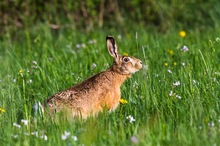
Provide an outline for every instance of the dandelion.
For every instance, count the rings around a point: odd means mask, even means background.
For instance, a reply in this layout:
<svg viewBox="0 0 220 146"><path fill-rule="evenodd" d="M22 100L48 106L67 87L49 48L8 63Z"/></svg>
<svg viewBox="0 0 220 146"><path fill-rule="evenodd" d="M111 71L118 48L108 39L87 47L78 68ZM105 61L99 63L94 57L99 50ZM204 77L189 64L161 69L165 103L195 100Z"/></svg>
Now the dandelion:
<svg viewBox="0 0 220 146"><path fill-rule="evenodd" d="M173 56L174 54L173 50L168 49L167 52L169 55Z"/></svg>
<svg viewBox="0 0 220 146"><path fill-rule="evenodd" d="M178 64L175 62L172 64L175 66Z"/></svg>
<svg viewBox="0 0 220 146"><path fill-rule="evenodd" d="M167 70L168 73L172 74L172 71L171 70Z"/></svg>
<svg viewBox="0 0 220 146"><path fill-rule="evenodd" d="M179 86L180 85L180 81L176 81L178 82L174 82L173 85L175 86Z"/></svg>
<svg viewBox="0 0 220 146"><path fill-rule="evenodd" d="M23 72L24 71L20 69L19 72L19 74L22 74Z"/></svg>
<svg viewBox="0 0 220 146"><path fill-rule="evenodd" d="M127 56L129 55L125 52L123 52L124 57L125 56Z"/></svg>
<svg viewBox="0 0 220 146"><path fill-rule="evenodd" d="M13 126L19 128L21 128L21 125L17 124L18 123L13 123Z"/></svg>
<svg viewBox="0 0 220 146"><path fill-rule="evenodd" d="M179 32L180 37L184 38L186 36L186 32L182 30L182 31Z"/></svg>
<svg viewBox="0 0 220 146"><path fill-rule="evenodd" d="M189 50L187 46L182 46L184 47L180 50L184 52L190 51Z"/></svg>
<svg viewBox="0 0 220 146"><path fill-rule="evenodd" d="M70 132L65 131L63 135L62 133L61 139L64 140L65 140L70 136Z"/></svg>
<svg viewBox="0 0 220 146"><path fill-rule="evenodd" d="M169 65L167 62L165 64L164 62L164 66L168 67Z"/></svg>
<svg viewBox="0 0 220 146"><path fill-rule="evenodd" d="M27 126L28 124L28 120L26 120L22 119L21 121L23 124Z"/></svg>
<svg viewBox="0 0 220 146"><path fill-rule="evenodd" d="M0 113L2 113L6 112L4 108L0 108Z"/></svg>
<svg viewBox="0 0 220 146"><path fill-rule="evenodd" d="M128 102L128 101L124 99L120 99L119 102L122 104L127 104Z"/></svg>
<svg viewBox="0 0 220 146"><path fill-rule="evenodd" d="M79 140L78 139L77 136L72 136L71 138L75 141Z"/></svg>
<svg viewBox="0 0 220 146"><path fill-rule="evenodd" d="M135 122L135 118L134 120L133 116L130 115L126 117L127 121L128 119L130 123Z"/></svg>

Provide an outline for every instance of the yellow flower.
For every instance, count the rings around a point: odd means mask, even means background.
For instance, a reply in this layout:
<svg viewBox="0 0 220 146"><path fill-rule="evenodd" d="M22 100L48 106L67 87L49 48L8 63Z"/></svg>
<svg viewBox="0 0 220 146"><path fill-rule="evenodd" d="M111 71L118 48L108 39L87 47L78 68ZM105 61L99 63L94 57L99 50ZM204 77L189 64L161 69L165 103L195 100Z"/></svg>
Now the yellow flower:
<svg viewBox="0 0 220 146"><path fill-rule="evenodd" d="M0 109L0 113L4 113L5 111L5 109L1 108Z"/></svg>
<svg viewBox="0 0 220 146"><path fill-rule="evenodd" d="M19 72L21 75L23 72L23 70L20 69Z"/></svg>
<svg viewBox="0 0 220 146"><path fill-rule="evenodd" d="M175 66L178 64L175 62L172 64Z"/></svg>
<svg viewBox="0 0 220 146"><path fill-rule="evenodd" d="M167 62L165 64L164 62L164 66L168 67L169 65Z"/></svg>
<svg viewBox="0 0 220 146"><path fill-rule="evenodd" d="M186 32L184 31L180 31L179 34L183 39L186 35Z"/></svg>
<svg viewBox="0 0 220 146"><path fill-rule="evenodd" d="M127 56L129 55L125 52L123 52L124 57L125 56Z"/></svg>
<svg viewBox="0 0 220 146"><path fill-rule="evenodd" d="M122 104L127 104L128 102L128 101L124 99L120 99L119 102Z"/></svg>
<svg viewBox="0 0 220 146"><path fill-rule="evenodd" d="M174 54L173 50L169 50L168 48L167 53L172 56Z"/></svg>

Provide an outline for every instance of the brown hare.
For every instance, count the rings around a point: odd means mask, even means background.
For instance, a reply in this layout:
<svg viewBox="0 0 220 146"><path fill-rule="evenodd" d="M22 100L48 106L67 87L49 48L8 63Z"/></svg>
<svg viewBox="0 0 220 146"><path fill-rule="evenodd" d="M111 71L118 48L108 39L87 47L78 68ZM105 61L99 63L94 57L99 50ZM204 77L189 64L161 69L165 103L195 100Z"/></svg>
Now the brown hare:
<svg viewBox="0 0 220 146"><path fill-rule="evenodd" d="M122 56L118 53L118 49L115 41L113 37L107 35L106 39L107 43L107 48L110 54L114 59L113 65L107 70L99 73L76 85L70 88L55 94L47 99L45 103L49 108L51 112L59 111L63 109L67 109L73 117L78 117L87 118L88 116L95 115L99 112L106 108L111 111L116 109L119 103L120 97L121 96L120 89L121 84L128 78L137 71L139 71L142 67L142 63L139 59L132 57Z"/></svg>

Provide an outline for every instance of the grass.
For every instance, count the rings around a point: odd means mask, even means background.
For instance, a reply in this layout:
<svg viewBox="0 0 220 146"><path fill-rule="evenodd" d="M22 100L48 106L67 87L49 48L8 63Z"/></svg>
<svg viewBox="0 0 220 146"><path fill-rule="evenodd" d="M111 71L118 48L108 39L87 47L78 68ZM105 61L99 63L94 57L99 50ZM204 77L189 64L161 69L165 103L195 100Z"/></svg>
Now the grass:
<svg viewBox="0 0 220 146"><path fill-rule="evenodd" d="M73 30L68 30L62 29L58 31L50 30L45 24L39 24L39 26L31 29L21 30L14 36L7 35L3 36L0 45L0 68L1 72L0 77L0 85L1 89L0 96L0 145L137 145L201 145L219 145L220 141L219 137L220 133L220 60L220 41L219 39L220 29L208 29L202 32L195 30L186 30L186 35L184 38L179 35L179 30L171 30L165 34L160 34L153 32L148 32L142 28L127 32L116 32L119 30L99 30L95 32L87 34ZM127 80L121 88L123 98L129 103L121 104L115 112L109 113L105 111L97 116L89 118L85 121L78 119L72 119L61 113L52 118L33 109L33 105L39 102L43 102L49 96L59 91L67 88L99 72L108 68L112 63L112 59L107 52L105 38L109 34L115 36L121 54L126 53L137 57L141 59L145 65L143 69L134 75L131 79ZM128 117L130 114L136 121L130 122ZM188 47L188 51L181 50L184 46ZM29 120L26 126L22 120Z"/></svg>

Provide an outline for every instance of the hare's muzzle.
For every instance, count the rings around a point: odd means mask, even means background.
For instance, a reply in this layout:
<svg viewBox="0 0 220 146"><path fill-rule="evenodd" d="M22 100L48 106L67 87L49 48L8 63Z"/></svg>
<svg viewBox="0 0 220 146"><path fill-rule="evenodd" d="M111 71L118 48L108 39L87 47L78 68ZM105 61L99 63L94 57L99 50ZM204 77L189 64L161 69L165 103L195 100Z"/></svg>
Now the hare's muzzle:
<svg viewBox="0 0 220 146"><path fill-rule="evenodd" d="M137 59L137 60L135 64L135 68L138 70L140 70L142 68L142 64L141 60Z"/></svg>

